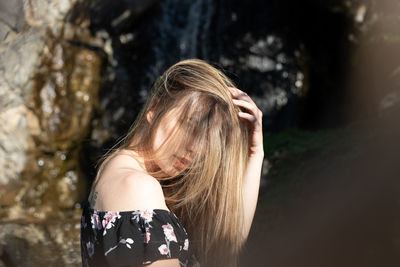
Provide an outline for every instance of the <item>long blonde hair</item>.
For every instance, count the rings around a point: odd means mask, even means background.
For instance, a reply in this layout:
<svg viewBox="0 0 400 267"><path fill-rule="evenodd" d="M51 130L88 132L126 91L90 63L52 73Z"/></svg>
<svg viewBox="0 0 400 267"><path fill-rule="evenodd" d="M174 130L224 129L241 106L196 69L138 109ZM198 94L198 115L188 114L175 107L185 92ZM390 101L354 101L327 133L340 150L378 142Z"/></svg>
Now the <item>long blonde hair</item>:
<svg viewBox="0 0 400 267"><path fill-rule="evenodd" d="M244 217L242 198L242 185L248 154L248 133L245 123L238 118L239 108L233 104L228 87L235 87L232 81L219 70L202 60L196 59L187 59L174 64L162 74L154 84L149 98L128 132L103 158L98 173L102 170L104 163L114 155L122 150L133 150L148 160L160 159L166 151L180 151L185 154L185 148L189 143L197 149L192 152L192 161L186 169L173 176L166 176L157 171L148 173L160 181L163 188L167 206L178 216L188 232L191 243L202 266L237 266L238 255L244 242L242 233ZM174 107L182 107L174 130L157 152L151 150L154 134L162 118ZM146 118L146 114L150 111L154 112L151 124Z"/></svg>

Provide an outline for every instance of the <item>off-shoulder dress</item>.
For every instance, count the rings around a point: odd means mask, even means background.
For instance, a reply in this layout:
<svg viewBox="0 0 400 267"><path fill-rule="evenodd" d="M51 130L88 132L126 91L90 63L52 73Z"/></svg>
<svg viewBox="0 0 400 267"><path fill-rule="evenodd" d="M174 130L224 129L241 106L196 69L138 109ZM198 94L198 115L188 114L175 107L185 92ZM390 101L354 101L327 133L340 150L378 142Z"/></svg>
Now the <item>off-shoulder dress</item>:
<svg viewBox="0 0 400 267"><path fill-rule="evenodd" d="M149 209L130 211L100 211L90 208L87 201L83 207L81 223L81 253L83 266L138 266L145 265L160 259L173 258L178 258L181 267L189 267L200 266L197 260L192 247L190 244L188 235L177 216L172 211L161 209Z"/></svg>

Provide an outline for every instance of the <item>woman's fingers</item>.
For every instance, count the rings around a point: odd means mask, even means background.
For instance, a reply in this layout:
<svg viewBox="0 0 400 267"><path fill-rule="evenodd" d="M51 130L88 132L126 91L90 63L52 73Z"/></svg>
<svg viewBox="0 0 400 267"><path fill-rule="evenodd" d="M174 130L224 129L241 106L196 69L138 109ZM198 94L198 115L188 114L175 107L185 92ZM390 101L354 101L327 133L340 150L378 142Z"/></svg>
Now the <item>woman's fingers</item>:
<svg viewBox="0 0 400 267"><path fill-rule="evenodd" d="M258 112L258 110L256 106L249 102L243 100L233 99L231 100L237 105L247 109L247 110L251 111L252 114L256 116Z"/></svg>
<svg viewBox="0 0 400 267"><path fill-rule="evenodd" d="M261 128L261 121L255 116L248 113L242 112L240 112L238 113L239 117L240 117L249 121L254 128L254 129Z"/></svg>
<svg viewBox="0 0 400 267"><path fill-rule="evenodd" d="M243 107L251 111L253 115L262 117L262 112L258 108L252 99L244 92L236 88L230 87L228 87L234 98L232 99L235 104L239 106ZM239 99L234 99L237 98Z"/></svg>
<svg viewBox="0 0 400 267"><path fill-rule="evenodd" d="M248 96L247 93L244 92L236 88L232 87L228 87L230 91L235 98L244 98Z"/></svg>
<svg viewBox="0 0 400 267"><path fill-rule="evenodd" d="M233 87L228 87L234 98L245 100L246 100L254 104L255 105L254 101L243 91Z"/></svg>
<svg viewBox="0 0 400 267"><path fill-rule="evenodd" d="M229 91L231 92L232 96L232 101L234 105L244 108L245 112L239 111L238 114L239 118L246 120L249 124L250 133L249 144L249 148L250 156L255 155L259 153L264 151L263 145L262 122L262 112L256 105L252 99L244 92L236 88L229 87Z"/></svg>
<svg viewBox="0 0 400 267"><path fill-rule="evenodd" d="M261 127L262 116L262 112L258 108L252 99L244 92L236 88L230 87L229 88L234 98L232 100L235 105L245 108L248 113L244 112L239 112L239 116L242 118L247 120L253 124L255 128Z"/></svg>

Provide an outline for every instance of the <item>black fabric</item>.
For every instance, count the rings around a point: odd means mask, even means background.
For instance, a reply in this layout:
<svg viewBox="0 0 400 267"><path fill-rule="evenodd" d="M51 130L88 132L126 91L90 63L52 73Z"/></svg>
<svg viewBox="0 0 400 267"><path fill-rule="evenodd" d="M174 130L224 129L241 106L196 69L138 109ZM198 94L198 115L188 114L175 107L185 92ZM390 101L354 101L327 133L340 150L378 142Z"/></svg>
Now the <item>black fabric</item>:
<svg viewBox="0 0 400 267"><path fill-rule="evenodd" d="M83 266L139 266L153 262L160 259L171 258L178 258L181 267L186 267L199 266L194 253L189 244L189 239L186 231L175 214L170 211L161 209L152 209L117 212L92 210L87 202L83 208L81 227L81 248L82 262Z"/></svg>

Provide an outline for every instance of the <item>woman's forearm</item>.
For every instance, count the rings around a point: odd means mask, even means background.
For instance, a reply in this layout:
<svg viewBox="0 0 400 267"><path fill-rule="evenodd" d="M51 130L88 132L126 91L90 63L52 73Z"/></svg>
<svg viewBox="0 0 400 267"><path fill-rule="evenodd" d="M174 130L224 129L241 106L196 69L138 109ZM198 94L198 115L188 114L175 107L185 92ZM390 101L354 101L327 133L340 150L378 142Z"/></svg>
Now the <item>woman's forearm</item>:
<svg viewBox="0 0 400 267"><path fill-rule="evenodd" d="M260 183L262 165L264 156L263 136L262 125L262 119L263 113L256 105L254 101L243 91L233 87L228 87L232 95L232 100L234 104L244 109L238 112L238 116L242 119L248 122L249 138L248 140L249 156L244 176L242 192L243 194L244 222L242 231L243 241L244 243L246 241L251 227L257 203Z"/></svg>
<svg viewBox="0 0 400 267"><path fill-rule="evenodd" d="M243 184L243 200L244 214L243 237L243 243L247 240L248 235L250 231L256 208L257 204L260 183L261 173L264 156L264 152L260 152L250 156L248 162L247 167L245 173Z"/></svg>

